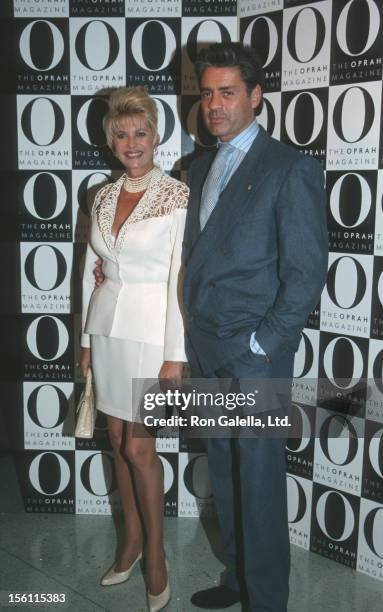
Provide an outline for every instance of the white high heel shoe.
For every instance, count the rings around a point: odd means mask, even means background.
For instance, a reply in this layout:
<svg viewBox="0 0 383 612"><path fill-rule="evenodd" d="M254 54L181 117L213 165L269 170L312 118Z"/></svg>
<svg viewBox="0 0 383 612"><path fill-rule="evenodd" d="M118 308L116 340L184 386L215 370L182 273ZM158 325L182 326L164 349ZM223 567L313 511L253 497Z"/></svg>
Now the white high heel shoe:
<svg viewBox="0 0 383 612"><path fill-rule="evenodd" d="M165 562L167 573L167 583L164 590L160 594L156 595L153 595L147 590L148 608L149 612L158 612L164 608L168 603L171 597L170 585L169 580L169 568L167 560Z"/></svg>
<svg viewBox="0 0 383 612"><path fill-rule="evenodd" d="M125 582L129 578L131 573L133 570L135 565L141 560L142 556L142 551L133 562L130 567L126 570L122 572L115 572L116 562L101 579L101 586L109 586L119 584Z"/></svg>

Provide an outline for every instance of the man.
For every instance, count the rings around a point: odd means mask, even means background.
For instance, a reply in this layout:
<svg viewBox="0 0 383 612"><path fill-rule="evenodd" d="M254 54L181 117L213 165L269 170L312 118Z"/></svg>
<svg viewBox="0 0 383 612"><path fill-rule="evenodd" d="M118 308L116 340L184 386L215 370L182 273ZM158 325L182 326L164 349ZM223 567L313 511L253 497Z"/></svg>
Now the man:
<svg viewBox="0 0 383 612"><path fill-rule="evenodd" d="M252 50L238 43L213 44L200 52L196 65L201 94L201 108L204 121L210 132L218 138L218 152L209 152L194 160L189 171L190 197L183 248L185 325L188 358L194 375L204 377L282 379L292 380L293 361L307 317L318 301L327 273L327 238L323 171L318 162L271 138L256 122L255 115L261 106L263 82L262 69ZM212 438L208 440L209 471L222 535L227 571L226 584L193 594L191 602L200 608L222 609L242 600L246 591L252 612L286 612L288 596L289 557L285 465L285 440L277 437L240 437L236 440Z"/></svg>

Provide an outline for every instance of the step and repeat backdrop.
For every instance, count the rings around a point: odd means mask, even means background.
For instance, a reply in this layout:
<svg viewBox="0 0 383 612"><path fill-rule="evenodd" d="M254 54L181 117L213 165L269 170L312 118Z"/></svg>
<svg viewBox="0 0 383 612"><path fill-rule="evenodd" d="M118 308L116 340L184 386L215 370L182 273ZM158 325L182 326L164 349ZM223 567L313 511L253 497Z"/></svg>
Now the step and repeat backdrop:
<svg viewBox="0 0 383 612"><path fill-rule="evenodd" d="M271 135L320 160L326 173L330 254L328 281L319 304L307 322L295 362L294 409L301 422L301 438L288 441L286 452L291 543L383 580L383 232L382 84L383 18L381 0L321 0L307 3L300 0L205 0L9 0L9 17L12 45L11 93L17 126L17 195L14 204L18 213L20 311L18 317L23 342L19 357L22 404L14 407L16 418L22 422L23 494L26 511L69 514L109 514L119 506L112 456L103 417L99 415L93 441L74 440L74 407L82 386L75 367L79 350L81 292L81 271L88 229L89 207L99 186L118 177L122 170L106 147L101 125L108 88L126 85L145 85L158 104L161 141L156 162L175 176L184 179L191 159L215 143L203 127L193 66L198 48L207 42L240 40L258 49L266 72L265 106L259 119ZM214 513L203 445L180 438L158 439L158 449L165 468L166 516L204 516Z"/></svg>

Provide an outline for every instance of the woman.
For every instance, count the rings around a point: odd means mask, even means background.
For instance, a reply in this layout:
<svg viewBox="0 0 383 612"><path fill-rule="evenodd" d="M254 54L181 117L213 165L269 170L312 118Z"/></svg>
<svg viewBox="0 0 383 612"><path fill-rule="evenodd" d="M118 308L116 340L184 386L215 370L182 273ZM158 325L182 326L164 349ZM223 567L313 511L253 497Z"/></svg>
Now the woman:
<svg viewBox="0 0 383 612"><path fill-rule="evenodd" d="M148 589L148 608L152 612L162 609L171 597L163 541L163 524L164 502L162 465L155 448L155 437L146 435L140 438L137 429L143 426L133 422L136 408L132 399L132 379L157 378L179 383L185 359L183 327L177 292L182 240L189 191L184 184L164 174L153 162L154 151L159 142L156 105L143 87L119 89L112 93L104 125L108 145L126 169L125 174L113 184L108 184L97 193L92 211L90 240L87 248L83 284L83 323L81 369L85 376L91 360L95 385L97 409L107 414L109 436L114 451L117 479L124 517L124 542L116 562L101 580L101 585L113 585L127 580L134 566L144 554ZM105 281L95 290L93 271L97 257L102 257Z"/></svg>

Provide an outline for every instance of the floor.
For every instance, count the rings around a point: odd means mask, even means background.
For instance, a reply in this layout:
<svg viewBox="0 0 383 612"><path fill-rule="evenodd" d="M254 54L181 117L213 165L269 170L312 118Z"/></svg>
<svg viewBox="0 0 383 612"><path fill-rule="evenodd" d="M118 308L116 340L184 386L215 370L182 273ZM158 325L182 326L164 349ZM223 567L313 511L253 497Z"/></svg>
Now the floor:
<svg viewBox="0 0 383 612"><path fill-rule="evenodd" d="M114 587L99 587L99 578L113 562L116 537L115 523L111 517L95 517L31 514L24 513L11 456L4 454L0 456L0 479L2 494L0 501L0 610L14 609L31 610L70 610L74 612L89 612L103 610L118 612L146 612L144 581L139 568L134 571L128 582ZM383 583L351 570L341 565L293 546L292 551L291 593L288 612L325 612L335 610L339 612L382 612ZM171 574L172 599L165 612L180 612L198 610L189 603L190 595L196 590L215 584L223 568L219 558L219 535L214 521L201 523L198 519L184 518L165 520L166 544ZM9 593L65 593L65 603L9 606ZM241 605L230 607L232 612L240 612Z"/></svg>

